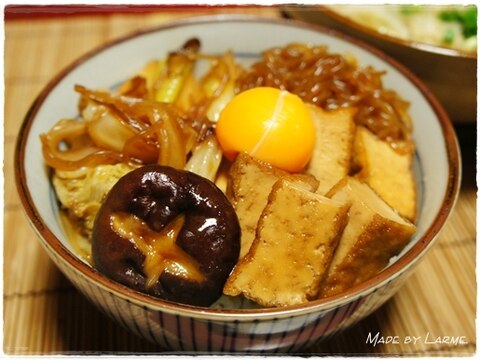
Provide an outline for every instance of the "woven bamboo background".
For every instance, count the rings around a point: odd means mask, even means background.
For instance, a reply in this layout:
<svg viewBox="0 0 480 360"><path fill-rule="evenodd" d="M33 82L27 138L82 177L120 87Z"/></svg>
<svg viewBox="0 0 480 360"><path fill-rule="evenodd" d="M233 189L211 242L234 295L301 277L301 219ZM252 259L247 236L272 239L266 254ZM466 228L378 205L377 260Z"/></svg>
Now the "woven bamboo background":
<svg viewBox="0 0 480 360"><path fill-rule="evenodd" d="M40 90L61 69L86 52L103 43L147 26L163 24L176 18L203 14L207 12L248 13L272 17L282 16L276 8L193 9L182 8L146 12L88 13L80 15L48 16L19 15L7 17L4 25L5 33L4 79L5 83L4 162L5 191L4 204L4 304L3 352L10 355L55 354L145 354L162 353L162 349L130 334L97 311L58 271L41 247L23 214L13 179L13 155L17 133L23 118ZM458 356L473 355L476 351L475 315L476 311L476 186L475 179L476 123L456 127L462 148L464 168L462 188L458 203L437 244L418 267L412 277L389 302L365 320L334 338L306 350L305 354L356 355L413 355L420 356L435 355ZM383 336L398 336L399 344L367 344L367 336L378 332ZM434 343L437 337L462 338L458 344ZM403 341L410 336L420 337L416 343Z"/></svg>

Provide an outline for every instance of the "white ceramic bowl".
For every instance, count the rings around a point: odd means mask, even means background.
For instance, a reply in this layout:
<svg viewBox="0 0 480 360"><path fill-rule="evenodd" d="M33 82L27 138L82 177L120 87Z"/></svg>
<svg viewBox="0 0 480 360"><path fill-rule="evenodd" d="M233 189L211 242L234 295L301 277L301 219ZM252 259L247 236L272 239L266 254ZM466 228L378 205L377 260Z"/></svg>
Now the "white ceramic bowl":
<svg viewBox="0 0 480 360"><path fill-rule="evenodd" d="M407 70L381 53L364 44L321 28L293 21L221 16L186 20L132 35L101 47L85 55L53 79L34 102L24 121L18 140L15 163L18 189L27 216L46 250L58 267L87 298L120 324L143 337L172 350L222 352L296 351L352 325L375 310L394 294L433 244L453 207L459 190L460 172L459 150L451 123L439 104L418 80ZM313 301L304 305L265 309L240 309L201 308L166 302L132 290L110 280L83 262L73 253L59 220L58 209L48 172L42 157L39 134L48 131L58 119L77 115L77 98L72 86L78 83L93 88L108 87L119 83L151 59L161 57L192 36L200 38L205 53L221 53L232 48L240 60L248 61L256 58L263 49L295 42L329 45L330 51L354 54L362 65L368 64L386 72L384 79L385 87L394 89L410 102L417 148L415 171L420 192L419 203L418 231L408 246L392 264L372 279L353 288L348 293L326 300Z"/></svg>

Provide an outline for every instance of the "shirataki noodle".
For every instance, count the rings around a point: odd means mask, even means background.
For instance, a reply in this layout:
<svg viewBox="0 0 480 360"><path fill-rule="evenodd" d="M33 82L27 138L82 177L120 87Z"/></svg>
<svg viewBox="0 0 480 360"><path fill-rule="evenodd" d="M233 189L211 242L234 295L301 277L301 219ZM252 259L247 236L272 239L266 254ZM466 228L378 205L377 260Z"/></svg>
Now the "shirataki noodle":
<svg viewBox="0 0 480 360"><path fill-rule="evenodd" d="M343 107L354 107L358 109L355 118L357 124L365 126L383 140L388 142L399 151L412 151L410 138L411 128L411 121L407 112L409 104L400 97L395 91L383 89L382 80L383 72L376 71L371 67L362 68L358 67L354 58L329 53L326 46L316 46L312 47L302 44L292 44L285 47L279 47L267 50L262 55L262 60L256 63L242 76L238 79L239 89L244 90L254 87L263 86L270 86L287 90L300 96L304 101L312 103L326 110L331 110Z"/></svg>

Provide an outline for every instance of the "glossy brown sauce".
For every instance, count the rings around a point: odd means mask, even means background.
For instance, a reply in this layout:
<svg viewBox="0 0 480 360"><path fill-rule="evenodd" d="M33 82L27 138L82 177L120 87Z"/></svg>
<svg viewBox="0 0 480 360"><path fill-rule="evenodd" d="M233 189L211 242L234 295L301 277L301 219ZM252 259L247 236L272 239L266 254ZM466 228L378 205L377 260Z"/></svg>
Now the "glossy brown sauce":
<svg viewBox="0 0 480 360"><path fill-rule="evenodd" d="M147 278L146 287L150 288L157 282L161 274L165 271L171 274L186 279L199 282L204 280L204 276L198 265L197 261L181 249L176 243L176 239L184 223L185 219L184 215L179 215L168 224L159 232L154 231L142 220L134 215L123 212L118 212L110 214L110 221L113 231L123 238L127 239L133 244L146 256L143 265L145 274Z"/></svg>

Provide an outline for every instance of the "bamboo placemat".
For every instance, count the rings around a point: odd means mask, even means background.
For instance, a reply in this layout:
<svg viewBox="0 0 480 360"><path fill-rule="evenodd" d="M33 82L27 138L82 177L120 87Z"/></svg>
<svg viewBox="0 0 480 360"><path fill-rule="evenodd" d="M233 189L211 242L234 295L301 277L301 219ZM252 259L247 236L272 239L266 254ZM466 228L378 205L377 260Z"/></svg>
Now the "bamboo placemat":
<svg viewBox="0 0 480 360"><path fill-rule="evenodd" d="M5 21L5 60L4 186L4 306L3 351L9 355L42 354L143 354L162 353L162 349L127 332L100 313L66 280L49 259L37 240L22 211L13 180L13 154L17 133L23 118L38 93L57 72L81 55L104 42L145 27L162 24L176 18L203 14L207 12L249 13L272 17L281 16L276 8L166 9L160 12L101 14L85 14L81 16L27 17L18 16L14 19ZM470 355L476 353L476 281L475 276L476 254L476 193L475 172L476 123L457 127L464 157L464 171L462 188L458 203L438 242L398 293L376 312L352 328L329 340L318 344L305 351L306 355L320 354L341 355L445 355L449 356ZM378 332L383 338L396 337L394 343L372 345L367 339ZM451 340L457 344L434 342L438 337ZM418 337L416 343L405 340Z"/></svg>

